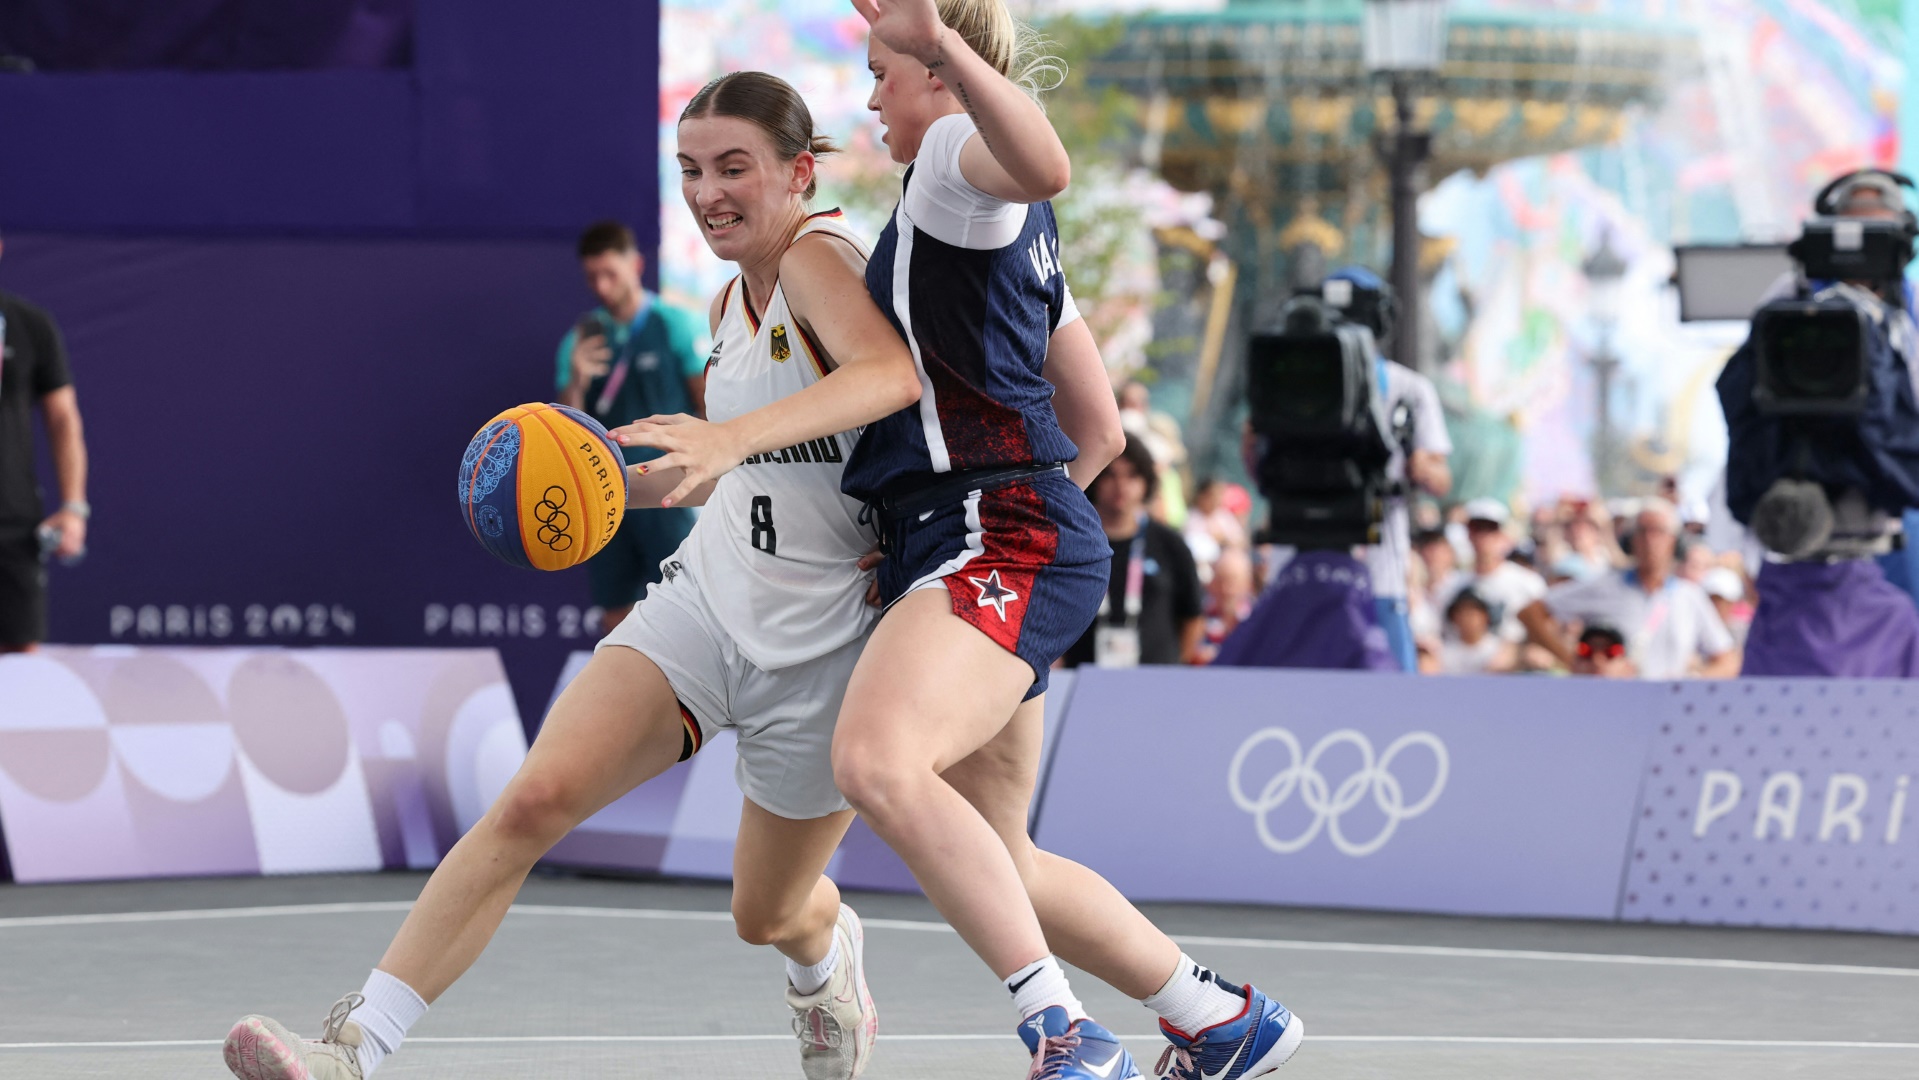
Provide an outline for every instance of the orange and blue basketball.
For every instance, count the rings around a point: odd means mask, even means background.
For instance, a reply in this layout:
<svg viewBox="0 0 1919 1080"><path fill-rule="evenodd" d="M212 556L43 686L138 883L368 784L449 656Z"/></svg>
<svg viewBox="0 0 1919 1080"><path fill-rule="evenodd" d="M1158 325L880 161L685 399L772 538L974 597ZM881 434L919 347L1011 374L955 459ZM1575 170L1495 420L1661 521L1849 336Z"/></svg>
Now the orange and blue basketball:
<svg viewBox="0 0 1919 1080"><path fill-rule="evenodd" d="M472 534L488 551L514 566L558 571L583 563L608 544L623 520L627 497L623 454L602 425L577 409L555 404L534 403L508 409L485 424L468 445L460 465L459 490L462 512Z"/></svg>

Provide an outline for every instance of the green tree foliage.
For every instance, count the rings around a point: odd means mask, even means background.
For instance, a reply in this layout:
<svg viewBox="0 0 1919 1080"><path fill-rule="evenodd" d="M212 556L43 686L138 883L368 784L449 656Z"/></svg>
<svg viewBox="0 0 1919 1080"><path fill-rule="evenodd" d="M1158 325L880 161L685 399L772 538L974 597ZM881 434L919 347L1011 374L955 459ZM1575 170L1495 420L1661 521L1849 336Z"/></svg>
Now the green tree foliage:
<svg viewBox="0 0 1919 1080"><path fill-rule="evenodd" d="M1118 46L1127 28L1123 19L1064 16L1046 21L1040 28L1047 41L1047 52L1063 61L1067 72L1062 83L1045 97L1046 110L1074 162L1073 188L1055 203L1065 264L1075 295L1097 339L1106 340L1137 304L1150 304L1151 296L1122 296L1118 284L1129 261L1151 257L1145 209L1126 194L1129 179L1138 166L1139 102L1114 86L1091 87L1088 77L1094 60Z"/></svg>

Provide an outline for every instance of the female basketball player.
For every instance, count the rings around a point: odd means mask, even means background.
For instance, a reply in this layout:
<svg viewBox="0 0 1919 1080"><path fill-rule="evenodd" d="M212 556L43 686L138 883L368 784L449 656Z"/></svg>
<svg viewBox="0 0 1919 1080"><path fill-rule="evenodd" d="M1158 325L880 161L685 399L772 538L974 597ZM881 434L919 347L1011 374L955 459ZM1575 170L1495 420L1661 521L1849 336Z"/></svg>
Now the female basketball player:
<svg viewBox="0 0 1919 1080"><path fill-rule="evenodd" d="M835 776L850 801L905 861L934 904L1012 991L1038 1076L1124 1078L1136 1068L1112 1035L1089 1021L1046 945L1158 1011L1171 1044L1159 1070L1184 1080L1233 1080L1272 1071L1296 1051L1304 1025L1256 988L1228 985L1186 957L1097 874L1033 847L1024 826L1038 760L1042 694L1050 665L1091 622L1106 590L1112 551L1079 487L1087 481L1052 404L1047 345L1069 316L1050 199L1065 188L1071 163L1045 116L1009 77L1019 59L1019 30L1000 0L853 0L871 27L872 99L894 159L909 166L903 197L866 270L869 287L911 348L923 390L917 404L868 427L847 469L846 490L878 506L887 555L878 583L887 611L853 673L834 743ZM670 452L662 460L688 466L688 482L731 465L725 445L692 425L635 440Z"/></svg>
<svg viewBox="0 0 1919 1080"><path fill-rule="evenodd" d="M521 768L483 819L457 843L433 876L363 990L336 1003L320 1040L303 1042L274 1020L252 1015L236 1024L225 1044L226 1063L245 1080L361 1080L400 1045L407 1029L479 957L535 861L571 829L621 795L691 755L719 727L738 730L738 781L746 796L736 849L733 914L742 939L774 946L787 957L788 998L808 1080L852 1080L867 1064L878 1024L861 968L862 928L823 872L852 817L833 782L831 736L844 688L873 621L859 558L874 545L859 502L840 494L842 471L859 426L911 404L921 392L910 355L864 288L864 249L833 214L808 214L817 155L830 151L793 88L769 75L746 73L715 80L688 104L679 126L683 195L712 251L741 269L710 309L715 343L708 371L707 408L716 421L752 414L748 424L718 423L746 463L678 498L708 507L643 603L602 642L588 666L556 702ZM632 505L657 505L681 478L657 462L632 467Z"/></svg>

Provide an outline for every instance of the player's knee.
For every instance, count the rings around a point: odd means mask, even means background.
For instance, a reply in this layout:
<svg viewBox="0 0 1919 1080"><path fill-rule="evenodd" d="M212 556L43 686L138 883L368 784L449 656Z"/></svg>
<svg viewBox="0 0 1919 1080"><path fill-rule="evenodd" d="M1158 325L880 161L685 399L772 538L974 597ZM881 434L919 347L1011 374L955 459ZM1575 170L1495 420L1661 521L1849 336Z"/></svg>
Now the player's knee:
<svg viewBox="0 0 1919 1080"><path fill-rule="evenodd" d="M777 944L791 938L795 916L793 912L770 910L755 910L746 907L736 901L732 912L738 936L746 943L757 946L768 946Z"/></svg>
<svg viewBox="0 0 1919 1080"><path fill-rule="evenodd" d="M861 815L870 819L890 817L894 809L906 801L915 778L910 764L890 759L880 754L863 752L856 748L850 748L844 753L836 746L833 758L835 782L844 797Z"/></svg>
<svg viewBox="0 0 1919 1080"><path fill-rule="evenodd" d="M515 778L496 803L493 814L495 829L504 839L551 845L577 824L576 797L567 784L553 777L521 775Z"/></svg>

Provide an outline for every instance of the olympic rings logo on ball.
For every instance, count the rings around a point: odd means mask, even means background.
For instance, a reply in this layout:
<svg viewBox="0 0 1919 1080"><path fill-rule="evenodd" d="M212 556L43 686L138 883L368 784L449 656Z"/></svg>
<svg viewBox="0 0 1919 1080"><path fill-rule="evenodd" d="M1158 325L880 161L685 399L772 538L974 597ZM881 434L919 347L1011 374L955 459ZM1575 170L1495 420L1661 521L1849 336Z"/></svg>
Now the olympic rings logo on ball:
<svg viewBox="0 0 1919 1080"><path fill-rule="evenodd" d="M1449 772L1449 756L1441 739L1428 732L1411 732L1393 741L1376 760L1372 743L1357 730L1343 729L1326 734L1303 756L1299 740L1287 729L1276 727L1261 730L1246 740L1234 755L1229 770L1229 791L1237 807L1254 815L1261 842L1275 853L1288 854L1302 850L1325 829L1337 849L1352 858L1370 855L1388 842L1401 822L1422 815L1434 805L1445 787ZM1425 747L1435 758L1436 770L1431 789L1409 806L1392 767L1399 754L1414 747ZM1241 776L1250 753L1265 743L1280 743L1290 754L1289 764L1266 782L1255 798L1246 794ZM1359 843L1349 838L1340 830L1343 816L1358 806L1369 794L1386 821L1378 835ZM1315 816L1301 834L1286 840L1272 835L1268 817L1287 802L1297 790L1302 805ZM1360 769L1332 788L1317 766L1325 752L1340 745L1352 745L1361 755Z"/></svg>
<svg viewBox="0 0 1919 1080"><path fill-rule="evenodd" d="M532 514L540 524L535 537L553 551L567 551L572 545L573 539L567 532L570 527L570 516L562 509L567 499L567 492L557 485L546 489L540 502L533 507Z"/></svg>

